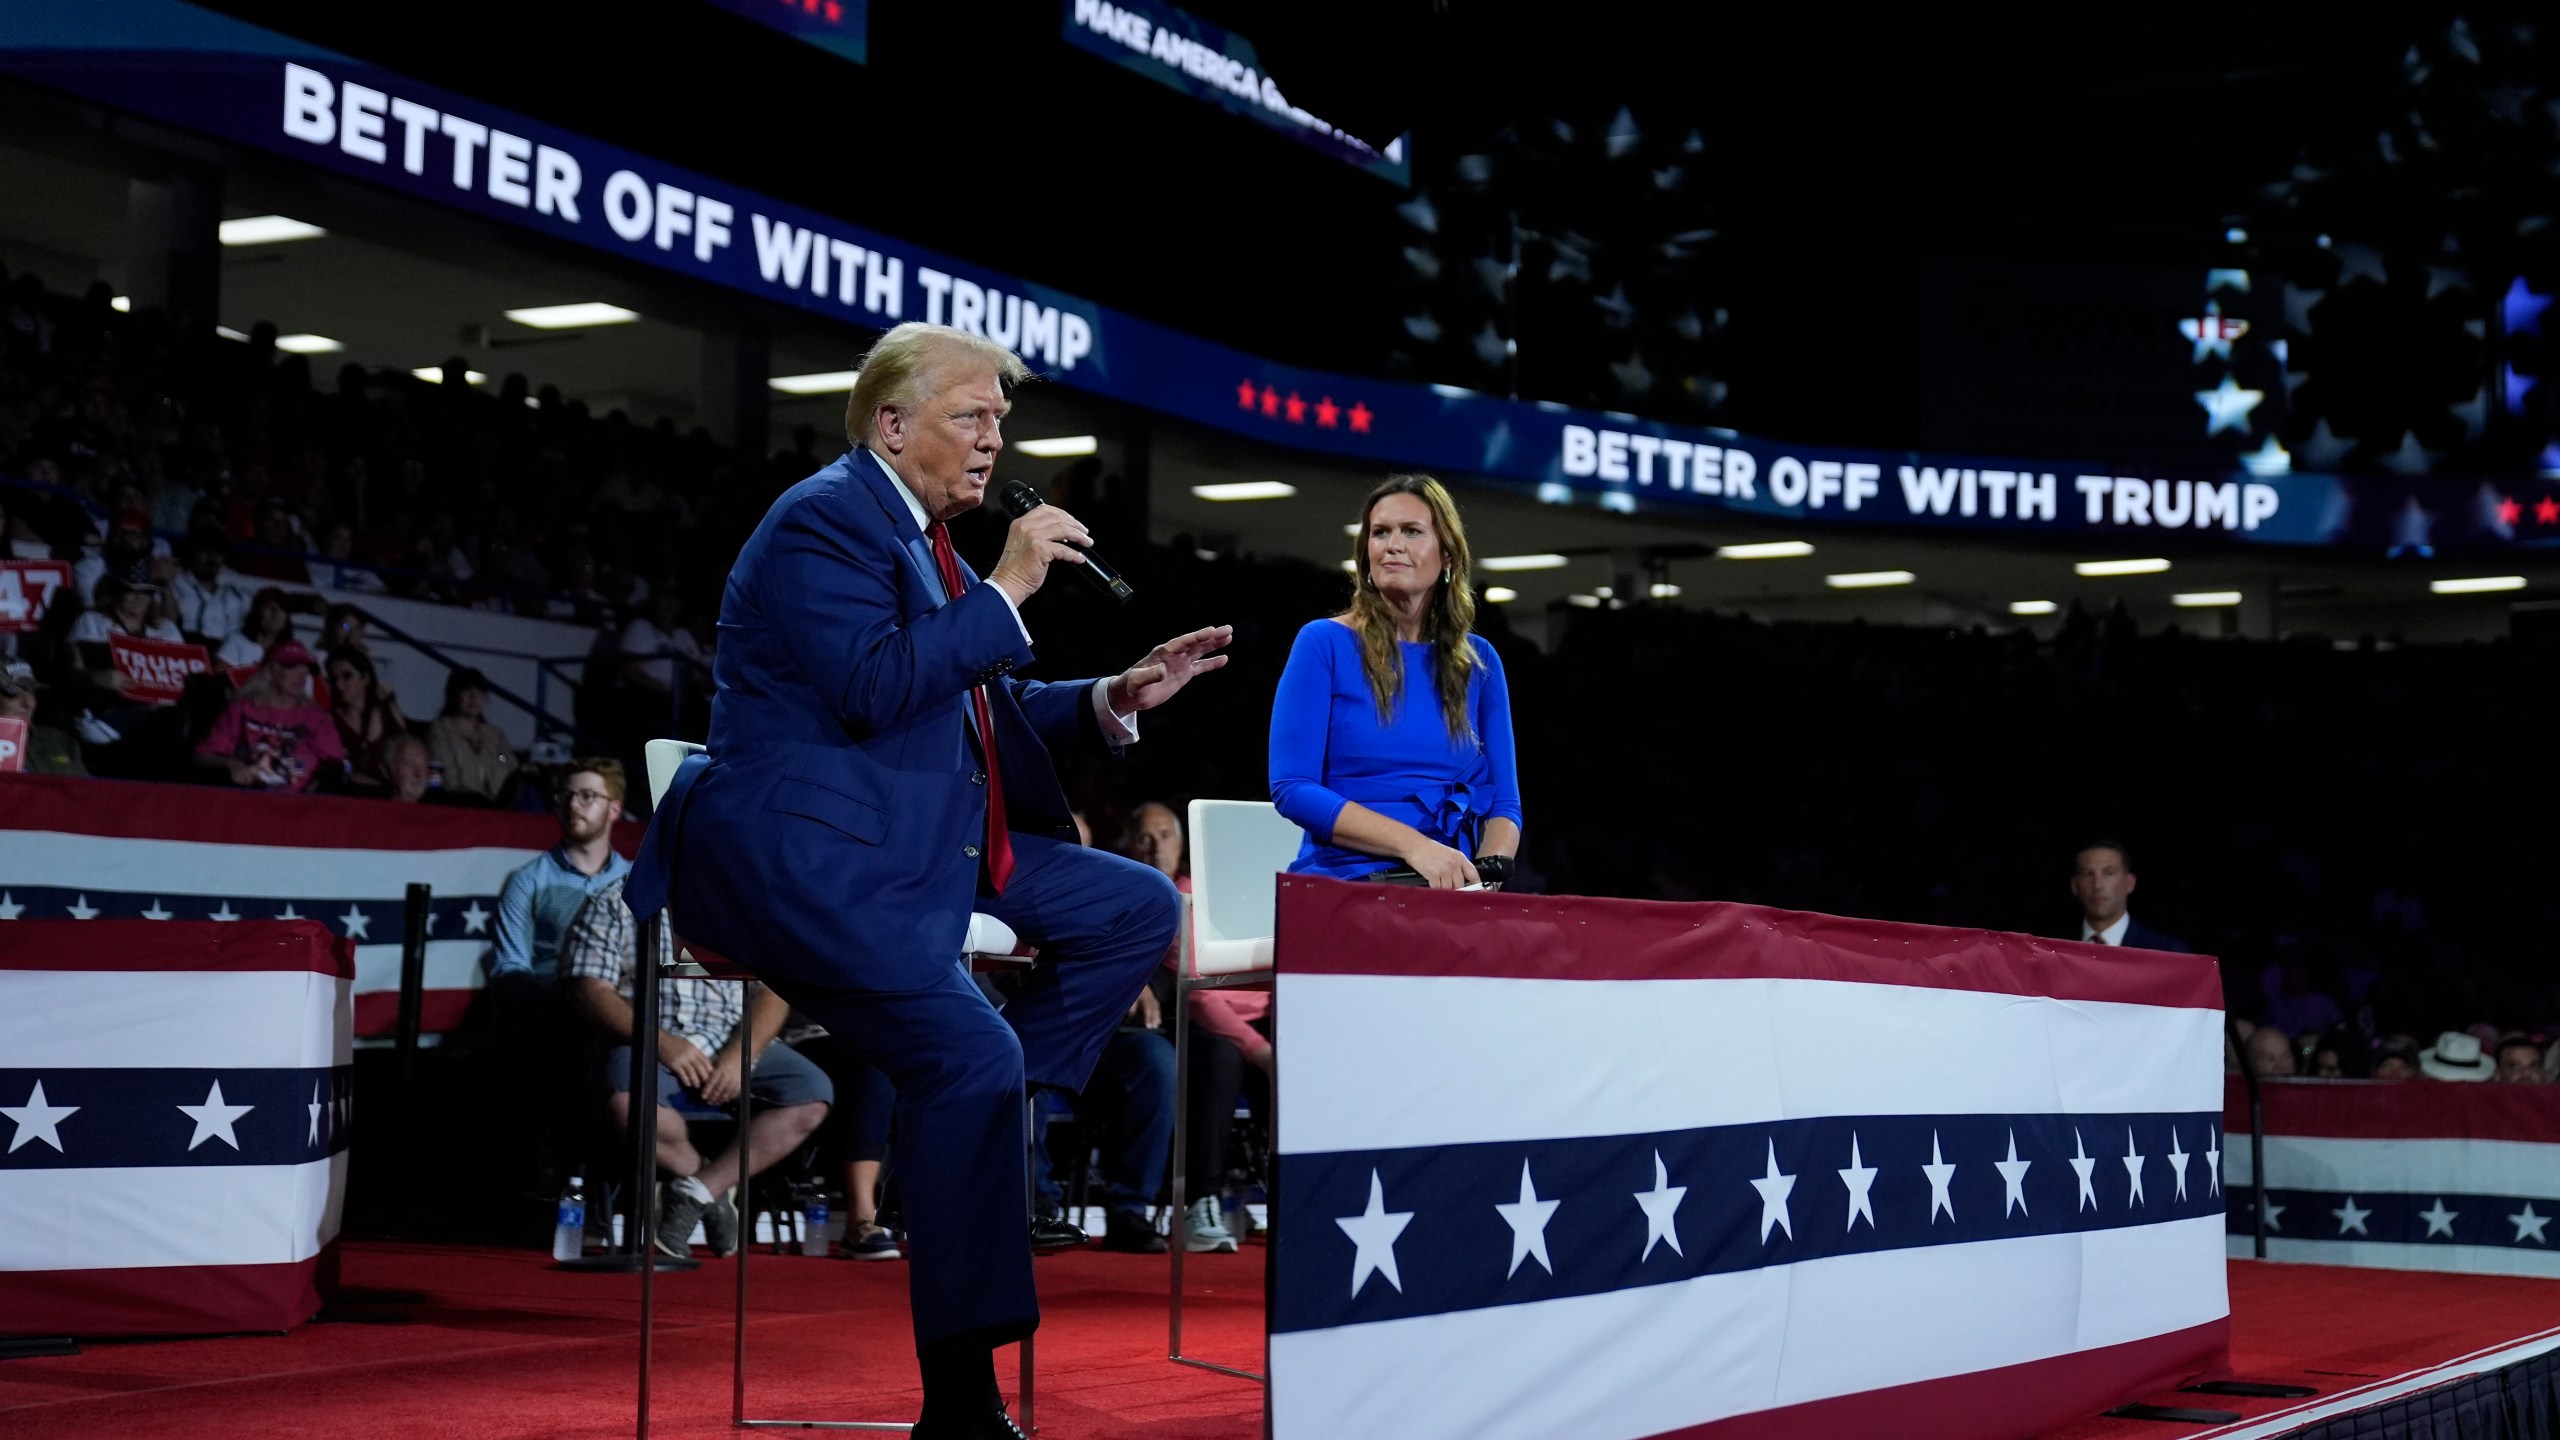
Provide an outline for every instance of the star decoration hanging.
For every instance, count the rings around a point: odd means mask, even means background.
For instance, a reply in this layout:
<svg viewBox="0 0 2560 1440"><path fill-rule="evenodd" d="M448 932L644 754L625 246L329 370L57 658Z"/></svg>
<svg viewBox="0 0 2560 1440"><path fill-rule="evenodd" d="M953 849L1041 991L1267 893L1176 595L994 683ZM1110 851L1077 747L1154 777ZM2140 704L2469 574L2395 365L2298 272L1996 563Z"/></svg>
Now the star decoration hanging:
<svg viewBox="0 0 2560 1440"><path fill-rule="evenodd" d="M2265 398L2263 391L2239 387L2227 374L2214 390L2193 392L2195 400L2206 412L2208 419L2207 437L2229 430L2247 433L2251 413Z"/></svg>

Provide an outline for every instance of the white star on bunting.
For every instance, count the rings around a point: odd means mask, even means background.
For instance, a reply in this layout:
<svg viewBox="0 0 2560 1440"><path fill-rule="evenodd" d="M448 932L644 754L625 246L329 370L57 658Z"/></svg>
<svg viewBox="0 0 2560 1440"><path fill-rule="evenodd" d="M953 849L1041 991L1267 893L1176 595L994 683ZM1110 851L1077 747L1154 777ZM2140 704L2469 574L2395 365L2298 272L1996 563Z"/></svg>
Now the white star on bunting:
<svg viewBox="0 0 2560 1440"><path fill-rule="evenodd" d="M1792 1241L1791 1218L1788 1211L1788 1200L1795 1182L1795 1176L1782 1174L1776 1164L1773 1139L1768 1142L1766 1173L1764 1177L1749 1182L1760 1195L1762 1203L1761 1227L1762 1241L1766 1244L1773 1229L1783 1229Z"/></svg>
<svg viewBox="0 0 2560 1440"><path fill-rule="evenodd" d="M239 920L241 916L232 910L226 899L216 911L210 914L209 919L219 922L231 922Z"/></svg>
<svg viewBox="0 0 2560 1440"><path fill-rule="evenodd" d="M2453 1238L2453 1221L2458 1218L2460 1212L2448 1209L2439 1196L2435 1201L2432 1209L2419 1212L2420 1218L2426 1220L2428 1227L2424 1238L2431 1238L2440 1234L2449 1239Z"/></svg>
<svg viewBox="0 0 2560 1440"><path fill-rule="evenodd" d="M2092 1175L2097 1162L2095 1158L2087 1156L2079 1132L2075 1126L2075 1153L2067 1160L2077 1176L2079 1209L2084 1211L2096 1207ZM2012 1158L2014 1158L2014 1141L2012 1141Z"/></svg>
<svg viewBox="0 0 2560 1440"><path fill-rule="evenodd" d="M182 1105L176 1106L195 1122L195 1130L187 1149L191 1151L212 1138L219 1138L236 1150L241 1149L233 1127L236 1122L256 1107L249 1105L232 1105L225 1102L218 1079L212 1083L207 1100L201 1105Z"/></svg>
<svg viewBox="0 0 2560 1440"><path fill-rule="evenodd" d="M317 1146L320 1138L320 1116L324 1106L320 1099L320 1086L315 1082L312 1100L308 1103L309 1123L308 1143Z"/></svg>
<svg viewBox="0 0 2560 1440"><path fill-rule="evenodd" d="M1383 1274L1390 1285L1401 1293L1400 1277L1393 1246L1412 1218L1412 1212L1389 1212L1384 1209L1380 1174L1374 1167L1367 1208L1361 1215L1336 1218L1337 1225L1353 1240L1356 1250L1350 1292L1355 1299L1371 1273Z"/></svg>
<svg viewBox="0 0 2560 1440"><path fill-rule="evenodd" d="M2366 1223L2372 1212L2370 1208L2357 1206L2353 1196L2348 1195L2344 1206L2332 1210L2342 1236L2349 1233L2371 1235Z"/></svg>
<svg viewBox="0 0 2560 1440"><path fill-rule="evenodd" d="M2282 1213L2289 1207L2275 1202L2271 1199L2262 1200L2262 1208L2264 1213L2266 1227L2271 1233L2281 1229L2279 1221Z"/></svg>
<svg viewBox="0 0 2560 1440"><path fill-rule="evenodd" d="M20 917L26 907L15 901L13 895L5 891L0 891L0 921L12 921Z"/></svg>
<svg viewBox="0 0 2560 1440"><path fill-rule="evenodd" d="M467 935L476 935L486 933L487 923L491 917L491 913L483 909L474 898L463 914Z"/></svg>
<svg viewBox="0 0 2560 1440"><path fill-rule="evenodd" d="M1540 1200L1535 1191L1528 1162L1524 1158L1518 1201L1511 1203L1497 1203L1495 1207L1512 1231L1512 1254L1506 1277L1515 1274L1525 1260L1534 1257L1552 1276L1554 1269L1546 1244L1544 1229L1561 1202L1553 1199Z"/></svg>
<svg viewBox="0 0 2560 1440"><path fill-rule="evenodd" d="M1994 1162L2006 1186L2003 1218L2013 1210L2028 1214L2023 1189L2023 1181L2032 1163L2018 1159L2013 1129L2008 1136L2008 1154L2006 1160Z"/></svg>
<svg viewBox="0 0 2560 1440"><path fill-rule="evenodd" d="M299 915L290 901L287 905L275 918L280 921L292 921L304 918Z"/></svg>
<svg viewBox="0 0 2560 1440"><path fill-rule="evenodd" d="M2548 1245L2545 1228L2553 1217L2538 1215L2529 1200L2518 1214L2507 1217L2516 1230L2515 1243L2522 1243L2529 1238L2538 1243Z"/></svg>
<svg viewBox="0 0 2560 1440"><path fill-rule="evenodd" d="M0 1115L16 1123L9 1149L10 1153L33 1141L43 1141L61 1154L64 1150L58 1128L61 1121L82 1108L49 1105L40 1079L34 1083L30 1097L24 1106L0 1106Z"/></svg>
<svg viewBox="0 0 2560 1440"><path fill-rule="evenodd" d="M2184 1202L2186 1198L2186 1165L2191 1156L2182 1149L2176 1131L2173 1126L2172 1145L2166 1157L2173 1165L2176 1185L2175 1196L2177 1201Z"/></svg>
<svg viewBox="0 0 2560 1440"><path fill-rule="evenodd" d="M1852 1230L1862 1214L1873 1230L1876 1224L1871 1201L1870 1191L1878 1172L1876 1168L1862 1165L1857 1136L1853 1131L1851 1166L1837 1171L1849 1192L1849 1213L1846 1229Z"/></svg>
<svg viewBox="0 0 2560 1440"><path fill-rule="evenodd" d="M2130 1188L2129 1206L2140 1206L2144 1200L2142 1170L2146 1158L2138 1152L2133 1130L2128 1126L2128 1152L2123 1161L2128 1172Z"/></svg>
<svg viewBox="0 0 2560 1440"><path fill-rule="evenodd" d="M141 912L141 917L150 920L161 921L173 918L173 913L165 908L158 897L154 898L150 909Z"/></svg>
<svg viewBox="0 0 2560 1440"><path fill-rule="evenodd" d="M1932 1161L1922 1167L1931 1187L1932 1200L1929 1222L1933 1224L1942 1210L1950 1220L1954 1219L1950 1191L1951 1182L1957 1166L1943 1161L1937 1133L1932 1131Z"/></svg>
<svg viewBox="0 0 2560 1440"><path fill-rule="evenodd" d="M2218 1197L2221 1193L2221 1157L2218 1132L2209 1132L2211 1144L2205 1154L2206 1170L2210 1185L2210 1196Z"/></svg>
<svg viewBox="0 0 2560 1440"><path fill-rule="evenodd" d="M1675 1213L1688 1187L1668 1187L1665 1164L1656 1150L1654 1157L1654 1188L1647 1192L1635 1192L1633 1197L1645 1213L1647 1233L1639 1264L1646 1260L1657 1243L1667 1243L1674 1252L1685 1256L1676 1228Z"/></svg>
<svg viewBox="0 0 2560 1440"><path fill-rule="evenodd" d="M101 913L99 909L89 905L84 892L77 897L74 904L67 908L69 915L76 920L91 920Z"/></svg>
<svg viewBox="0 0 2560 1440"><path fill-rule="evenodd" d="M349 911L340 917L345 936L351 939L369 939L369 918L355 905L351 903Z"/></svg>

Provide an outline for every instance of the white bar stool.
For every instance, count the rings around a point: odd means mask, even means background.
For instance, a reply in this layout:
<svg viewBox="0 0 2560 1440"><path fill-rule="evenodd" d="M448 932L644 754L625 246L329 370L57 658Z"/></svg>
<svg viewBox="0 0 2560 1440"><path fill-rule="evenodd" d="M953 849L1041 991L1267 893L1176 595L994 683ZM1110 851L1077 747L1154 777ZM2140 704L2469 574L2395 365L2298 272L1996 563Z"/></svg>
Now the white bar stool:
<svg viewBox="0 0 2560 1440"><path fill-rule="evenodd" d="M1169 1316L1169 1360L1261 1383L1265 1375L1184 1355L1182 1333L1186 1247L1182 1230L1187 1203L1191 993L1203 989L1271 987L1276 879L1298 856L1305 834L1267 802L1192 800L1188 810L1192 886L1180 939L1175 996L1176 1101L1171 1184L1172 1221Z"/></svg>

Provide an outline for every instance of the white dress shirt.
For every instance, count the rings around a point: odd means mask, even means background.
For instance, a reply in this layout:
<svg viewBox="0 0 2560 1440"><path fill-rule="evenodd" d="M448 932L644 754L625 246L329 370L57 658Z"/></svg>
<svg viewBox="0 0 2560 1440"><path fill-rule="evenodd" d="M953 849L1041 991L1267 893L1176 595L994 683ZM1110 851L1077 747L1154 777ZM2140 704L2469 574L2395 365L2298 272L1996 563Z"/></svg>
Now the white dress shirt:
<svg viewBox="0 0 2560 1440"><path fill-rule="evenodd" d="M2116 920L2103 930L2094 930L2083 920L2080 929L2080 939L2084 942L2092 942L2110 946L2121 946L2130 923L2129 910L2120 914Z"/></svg>
<svg viewBox="0 0 2560 1440"><path fill-rule="evenodd" d="M1123 715L1111 708L1108 696L1111 676L1096 681L1091 694L1093 711L1106 740L1117 747L1137 742L1138 734L1135 714ZM920 530L929 532L933 521L923 505L891 467L875 453L865 449L861 452L872 458L890 480L900 498L904 500ZM1029 632L1010 594L1001 587L993 587L1008 606L1026 644L1032 643Z"/></svg>

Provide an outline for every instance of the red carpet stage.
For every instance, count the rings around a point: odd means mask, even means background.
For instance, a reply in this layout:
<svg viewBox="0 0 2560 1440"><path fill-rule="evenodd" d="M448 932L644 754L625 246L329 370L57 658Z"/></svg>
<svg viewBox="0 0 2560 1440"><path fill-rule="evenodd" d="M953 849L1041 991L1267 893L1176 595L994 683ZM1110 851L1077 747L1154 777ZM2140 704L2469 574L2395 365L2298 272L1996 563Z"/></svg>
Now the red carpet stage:
<svg viewBox="0 0 2560 1440"><path fill-rule="evenodd" d="M324 1437L603 1437L631 1432L636 1280L562 1274L535 1252L351 1242L343 1250L344 1294L325 1319L284 1336L91 1345L81 1356L0 1362L0 1432L16 1440L114 1435L129 1440ZM2253 1419L2346 1401L2360 1436L2401 1435L2401 1414L2467 1394L2472 1410L2513 1401L2516 1377L2540 1366L2540 1425L2549 1426L2555 1350L2527 1360L2499 1353L2528 1340L2560 1341L2560 1281L2232 1262L2233 1363L2240 1378L2320 1386L2312 1402L2163 1394L2150 1402L2241 1411ZM1082 1252L1039 1262L1048 1319L1041 1334L1038 1415L1043 1440L1131 1437L1245 1440L1260 1434L1261 1388L1164 1360L1164 1261ZM749 1413L811 1418L912 1419L919 1395L905 1327L905 1266L758 1257ZM660 1277L655 1432L671 1439L729 1435L730 1265ZM1193 1257L1186 1340L1193 1354L1240 1364L1259 1363L1264 1253L1252 1246L1240 1257ZM2224 1428L2097 1419L2062 1432L2058 1440L2189 1440ZM2391 1382L2467 1358L2484 1373L2431 1376L2414 1399L2391 1394ZM2233 1434L2279 1434L2336 1419L2305 1412L2267 1431L2245 1422ZM2418 1433L2515 1435L2547 1432L2494 1423ZM998 1365L1009 1391L1014 1370L1008 1353ZM2495 1398L2505 1370L2510 1401Z"/></svg>

